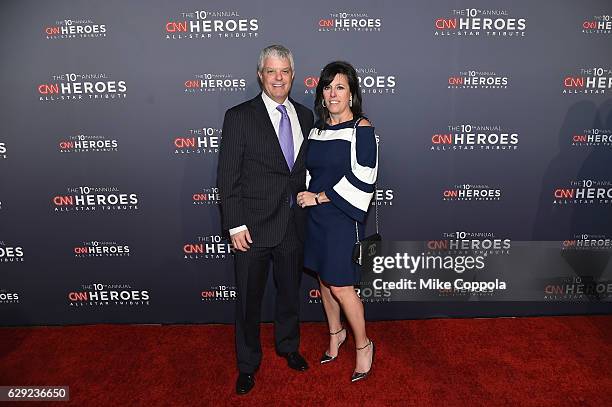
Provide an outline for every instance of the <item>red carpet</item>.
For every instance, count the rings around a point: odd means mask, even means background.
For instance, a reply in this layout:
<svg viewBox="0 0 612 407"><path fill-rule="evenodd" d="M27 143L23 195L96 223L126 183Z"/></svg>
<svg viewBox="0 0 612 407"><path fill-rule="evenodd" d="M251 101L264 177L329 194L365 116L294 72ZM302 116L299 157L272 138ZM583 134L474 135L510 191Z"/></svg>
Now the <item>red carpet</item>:
<svg viewBox="0 0 612 407"><path fill-rule="evenodd" d="M444 406L612 406L612 316L554 317L507 319L428 320L368 323L369 333L376 343L377 353L372 376L360 383L348 383L354 361L353 340L349 340L342 348L338 361L321 367L316 361L327 344L326 327L319 323L302 323L302 352L312 367L305 373L291 371L273 351L272 325L266 324L262 329L264 359L253 391L245 396L234 396L235 370L233 343L233 327L216 325L156 326L101 325L57 328L0 328L0 385L70 385L71 402L52 405L103 406L133 405L154 406L219 405L259 405ZM17 403L21 406L44 403Z"/></svg>

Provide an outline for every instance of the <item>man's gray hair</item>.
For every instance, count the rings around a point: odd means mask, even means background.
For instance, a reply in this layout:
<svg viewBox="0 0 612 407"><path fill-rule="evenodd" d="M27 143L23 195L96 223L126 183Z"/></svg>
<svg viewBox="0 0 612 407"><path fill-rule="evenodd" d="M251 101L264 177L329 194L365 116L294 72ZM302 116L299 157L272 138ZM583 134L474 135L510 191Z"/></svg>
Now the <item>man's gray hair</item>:
<svg viewBox="0 0 612 407"><path fill-rule="evenodd" d="M285 47L281 45L270 45L262 50L260 53L257 68L258 72L262 72L265 59L269 57L274 57L282 59L288 59L290 63L292 71L295 73L293 56L290 50Z"/></svg>

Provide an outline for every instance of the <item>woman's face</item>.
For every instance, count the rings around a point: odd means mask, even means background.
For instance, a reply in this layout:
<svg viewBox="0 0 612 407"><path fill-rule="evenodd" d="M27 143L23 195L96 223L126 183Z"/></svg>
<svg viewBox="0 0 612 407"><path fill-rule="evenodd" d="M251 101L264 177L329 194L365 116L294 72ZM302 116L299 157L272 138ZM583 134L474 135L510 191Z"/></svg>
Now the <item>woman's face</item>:
<svg viewBox="0 0 612 407"><path fill-rule="evenodd" d="M342 74L336 74L336 75L331 83L323 88L323 97L327 108L331 114L340 115L347 113L347 110L350 110L349 103L351 99L351 93L346 75Z"/></svg>

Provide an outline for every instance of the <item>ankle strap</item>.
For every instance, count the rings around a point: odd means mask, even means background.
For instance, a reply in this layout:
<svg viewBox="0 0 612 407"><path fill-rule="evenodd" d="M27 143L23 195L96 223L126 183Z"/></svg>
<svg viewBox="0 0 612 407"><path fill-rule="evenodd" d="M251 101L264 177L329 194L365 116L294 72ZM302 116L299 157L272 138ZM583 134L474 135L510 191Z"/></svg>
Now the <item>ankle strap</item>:
<svg viewBox="0 0 612 407"><path fill-rule="evenodd" d="M366 348L372 344L372 342L369 338L368 340L368 344L364 345L366 346L355 348L358 350L362 350Z"/></svg>
<svg viewBox="0 0 612 407"><path fill-rule="evenodd" d="M343 326L339 331L335 332L331 332L328 334L332 335L335 335L340 333L341 332L345 330L345 329Z"/></svg>

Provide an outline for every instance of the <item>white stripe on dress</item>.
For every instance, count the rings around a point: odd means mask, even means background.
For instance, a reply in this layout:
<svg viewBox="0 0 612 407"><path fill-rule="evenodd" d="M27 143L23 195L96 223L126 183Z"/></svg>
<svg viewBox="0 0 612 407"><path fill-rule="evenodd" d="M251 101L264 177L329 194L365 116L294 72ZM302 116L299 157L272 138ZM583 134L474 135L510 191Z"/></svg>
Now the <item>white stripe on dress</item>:
<svg viewBox="0 0 612 407"><path fill-rule="evenodd" d="M315 128L312 129L309 135L310 140L324 141L339 140L343 140L351 142L353 135L353 127L349 128L345 128L337 130L322 130L319 135L319 129Z"/></svg>
<svg viewBox="0 0 612 407"><path fill-rule="evenodd" d="M357 188L349 182L347 178L343 177L333 188L340 196L353 206L365 212L367 212L373 193L365 192Z"/></svg>

